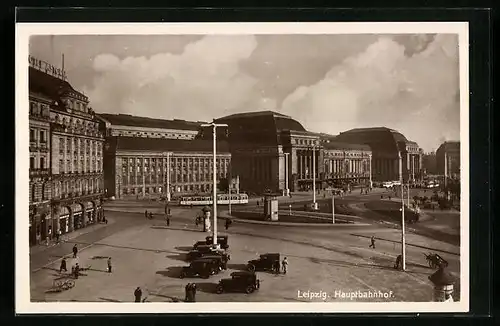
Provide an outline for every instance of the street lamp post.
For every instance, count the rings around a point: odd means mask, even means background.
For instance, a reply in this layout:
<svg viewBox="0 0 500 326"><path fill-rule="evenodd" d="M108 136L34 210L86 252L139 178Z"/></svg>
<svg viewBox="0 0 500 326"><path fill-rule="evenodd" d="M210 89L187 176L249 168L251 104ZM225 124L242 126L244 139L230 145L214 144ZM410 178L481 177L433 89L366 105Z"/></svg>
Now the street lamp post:
<svg viewBox="0 0 500 326"><path fill-rule="evenodd" d="M401 246L402 254L402 269L404 272L406 268L405 261L406 263L405 248L405 218L404 211L405 213L404 196L404 187L403 183L402 164L402 159L401 152L398 152L399 158L399 170L401 186L401 205L402 203L401 212L402 212L401 219L402 232L401 236L401 240L402 248Z"/></svg>
<svg viewBox="0 0 500 326"><path fill-rule="evenodd" d="M315 163L316 159L315 158L315 145L313 145L312 148L312 165L313 173L312 171L313 177L313 209L316 210L318 209L316 199L316 182L315 173L316 175Z"/></svg>
<svg viewBox="0 0 500 326"><path fill-rule="evenodd" d="M227 124L217 124L213 122L209 124L202 124L201 127L213 127L213 212L214 216L213 241L213 245L217 247L217 188L216 179L217 175L216 164L216 127L227 127Z"/></svg>
<svg viewBox="0 0 500 326"><path fill-rule="evenodd" d="M164 179L166 174L166 197L167 202L169 202L171 198L170 187L170 172L171 168L170 159L170 152L168 152L166 153L167 159L167 166L166 173L164 173ZM165 182L164 183L165 185Z"/></svg>
<svg viewBox="0 0 500 326"><path fill-rule="evenodd" d="M288 159L289 153L284 153L285 157L285 191L285 195L288 196L290 195L289 187L288 182Z"/></svg>
<svg viewBox="0 0 500 326"><path fill-rule="evenodd" d="M372 188L373 187L372 178L372 154L369 154L369 182L370 192Z"/></svg>
<svg viewBox="0 0 500 326"><path fill-rule="evenodd" d="M335 205L334 207L335 202L334 198L335 194L333 190L332 191L332 224L335 224Z"/></svg>

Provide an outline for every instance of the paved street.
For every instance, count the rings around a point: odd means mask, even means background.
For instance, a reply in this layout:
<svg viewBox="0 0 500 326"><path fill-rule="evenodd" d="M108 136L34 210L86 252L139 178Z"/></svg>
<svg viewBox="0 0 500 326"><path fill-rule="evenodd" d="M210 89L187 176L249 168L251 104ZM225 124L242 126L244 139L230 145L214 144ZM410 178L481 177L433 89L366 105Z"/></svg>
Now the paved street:
<svg viewBox="0 0 500 326"><path fill-rule="evenodd" d="M228 230L231 256L229 270L207 280L199 279L178 279L179 268L187 264L183 260L185 252L195 241L203 239L206 235L195 228L194 221L198 209L172 207L173 216L170 229L165 227L160 215L164 210L159 203L107 202L106 215L116 223L76 238L65 244L35 254L32 258L32 301L132 301L134 288L141 285L149 301L171 301L184 299L184 286L189 282L197 282L199 290L197 301L309 301L298 296L298 291L321 291L329 293L327 300L350 300L335 297L335 291L394 291L391 299L375 298L370 301L429 301L432 297L432 286L427 277L434 271L428 268L423 254L432 249L450 262L449 270L456 276L460 275L458 246L412 234L407 236L407 272L403 273L392 268L396 257L400 252L399 231L377 225L352 228L321 228L285 227L236 223ZM229 276L230 272L244 268L246 262L265 252L279 252L289 260L289 273L277 276L266 273L258 273L258 277L262 280L261 289L254 294L230 293L218 295L213 292L219 279ZM75 288L59 293L45 293L60 276L58 271L61 255L70 254L73 243L77 243L81 249L78 259L80 266L92 268L77 280ZM113 258L113 274L106 273L106 260L108 256ZM144 208L157 214L157 218L150 220L144 219ZM376 249L369 248L371 235L377 236ZM76 262L69 258L68 269ZM220 232L226 233L221 222L219 228ZM454 297L459 298L459 283ZM50 260L55 262L42 269Z"/></svg>

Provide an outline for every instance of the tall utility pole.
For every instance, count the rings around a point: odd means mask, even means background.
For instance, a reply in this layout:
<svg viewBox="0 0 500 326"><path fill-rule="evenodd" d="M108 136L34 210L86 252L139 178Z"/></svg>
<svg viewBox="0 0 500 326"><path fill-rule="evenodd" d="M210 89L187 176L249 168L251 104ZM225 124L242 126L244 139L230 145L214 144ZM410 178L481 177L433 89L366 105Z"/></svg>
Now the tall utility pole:
<svg viewBox="0 0 500 326"><path fill-rule="evenodd" d="M373 186L372 179L372 154L369 154L369 184L370 190L371 190Z"/></svg>
<svg viewBox="0 0 500 326"><path fill-rule="evenodd" d="M401 152L398 152L399 158L399 169L401 188L401 205L402 203L401 212L402 212L401 219L402 219L401 224L402 229L401 240L402 247L401 248L402 252L401 257L402 255L402 270L405 271L406 267L405 242L405 216L404 211L405 213L404 196L403 174L402 172L403 168L402 157Z"/></svg>
<svg viewBox="0 0 500 326"><path fill-rule="evenodd" d="M229 201L228 208L228 212L230 216L231 214L231 192L232 176L231 169L230 169L229 173L228 188ZM231 164L230 167L231 168Z"/></svg>
<svg viewBox="0 0 500 326"><path fill-rule="evenodd" d="M335 224L335 215L334 198L335 194L333 190L332 191L332 224Z"/></svg>
<svg viewBox="0 0 500 326"><path fill-rule="evenodd" d="M213 239L213 245L217 247L217 186L216 153L216 127L227 127L227 124L217 124L213 122L209 124L202 124L201 127L213 127L213 212L214 216Z"/></svg>
<svg viewBox="0 0 500 326"><path fill-rule="evenodd" d="M290 192L288 182L288 159L289 153L284 153L285 157L285 190L285 196L289 196L290 194Z"/></svg>
<svg viewBox="0 0 500 326"><path fill-rule="evenodd" d="M315 158L315 146L317 145L313 145L312 148L312 167L313 173L312 171L313 177L313 209L316 210L318 209L316 199L316 182L315 173L316 175L315 163L316 159Z"/></svg>
<svg viewBox="0 0 500 326"><path fill-rule="evenodd" d="M446 147L444 147L444 161L445 159L444 166L444 185L445 189L447 187L448 171L448 161L447 156Z"/></svg>

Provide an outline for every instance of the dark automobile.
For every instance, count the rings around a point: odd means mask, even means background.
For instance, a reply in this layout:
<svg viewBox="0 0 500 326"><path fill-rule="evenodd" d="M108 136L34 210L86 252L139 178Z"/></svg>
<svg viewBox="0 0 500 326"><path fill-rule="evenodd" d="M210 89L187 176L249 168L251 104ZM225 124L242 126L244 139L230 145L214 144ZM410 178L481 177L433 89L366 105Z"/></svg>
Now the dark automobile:
<svg viewBox="0 0 500 326"><path fill-rule="evenodd" d="M217 236L217 243L221 245L219 246L223 249L227 249L229 248L228 241L228 236L226 235L220 235L222 236ZM206 244L213 244L213 236L207 236L206 239Z"/></svg>
<svg viewBox="0 0 500 326"><path fill-rule="evenodd" d="M191 261L192 260L202 258L208 256L217 256L222 257L226 264L229 259L230 261L230 255L227 253L223 251L219 250L205 250L201 249L203 250L191 250L187 255L187 260Z"/></svg>
<svg viewBox="0 0 500 326"><path fill-rule="evenodd" d="M213 259L205 259L203 258L192 261L190 265L183 267L180 274L180 279L189 276L198 276L204 278L208 278L213 275L219 272L219 267L218 262Z"/></svg>
<svg viewBox="0 0 500 326"><path fill-rule="evenodd" d="M248 261L247 267L248 271L252 272L257 271L264 271L269 270L274 272L277 267L279 269L280 258L280 254L278 253L268 253L260 255L259 259L252 260Z"/></svg>
<svg viewBox="0 0 500 326"><path fill-rule="evenodd" d="M240 271L231 273L231 278L225 279L220 280L216 288L216 293L220 294L226 291L243 291L249 294L260 288L260 282L257 278L256 274L252 272L244 271Z"/></svg>
<svg viewBox="0 0 500 326"><path fill-rule="evenodd" d="M220 271L228 269L227 268L227 259L225 259L225 257L218 255L207 255L202 257L204 258L202 259L210 259L216 262L217 266L218 266Z"/></svg>
<svg viewBox="0 0 500 326"><path fill-rule="evenodd" d="M193 246L193 250L199 251L202 252L211 252L213 250L212 245L202 244L198 244L198 243Z"/></svg>
<svg viewBox="0 0 500 326"><path fill-rule="evenodd" d="M196 250L199 248L197 247L203 246L207 246L207 245L206 241L198 241L193 245L193 249ZM211 247L209 244L208 247Z"/></svg>

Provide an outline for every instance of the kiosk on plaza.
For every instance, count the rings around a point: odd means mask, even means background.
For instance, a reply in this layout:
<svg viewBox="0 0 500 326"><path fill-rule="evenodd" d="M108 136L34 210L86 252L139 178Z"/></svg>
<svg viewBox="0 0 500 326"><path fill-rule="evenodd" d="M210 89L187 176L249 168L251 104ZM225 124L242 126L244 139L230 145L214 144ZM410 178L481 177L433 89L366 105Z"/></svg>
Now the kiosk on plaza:
<svg viewBox="0 0 500 326"><path fill-rule="evenodd" d="M278 197L282 194L268 192L264 194L264 215L266 219L266 220L277 221L278 221Z"/></svg>

